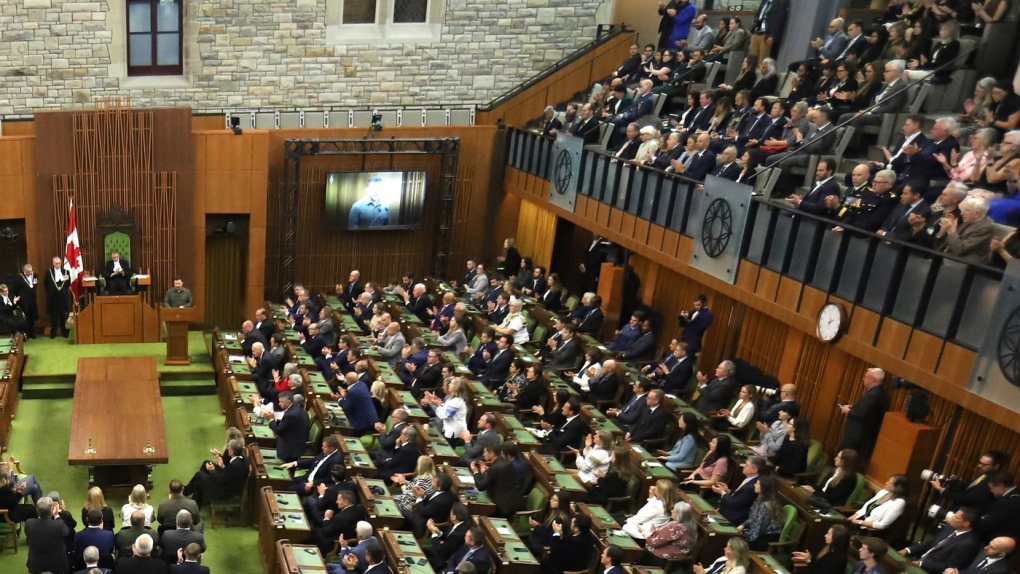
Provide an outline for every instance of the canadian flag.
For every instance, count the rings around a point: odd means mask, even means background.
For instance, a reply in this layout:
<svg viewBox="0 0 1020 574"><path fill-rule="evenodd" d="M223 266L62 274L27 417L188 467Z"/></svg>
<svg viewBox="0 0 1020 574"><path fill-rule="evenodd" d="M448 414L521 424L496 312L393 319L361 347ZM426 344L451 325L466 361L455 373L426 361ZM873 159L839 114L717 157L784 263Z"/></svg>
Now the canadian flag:
<svg viewBox="0 0 1020 574"><path fill-rule="evenodd" d="M76 301L80 295L83 269L83 260L77 232L75 213L73 202L71 199L69 210L69 222L66 241L65 258L63 267L69 274L71 290Z"/></svg>

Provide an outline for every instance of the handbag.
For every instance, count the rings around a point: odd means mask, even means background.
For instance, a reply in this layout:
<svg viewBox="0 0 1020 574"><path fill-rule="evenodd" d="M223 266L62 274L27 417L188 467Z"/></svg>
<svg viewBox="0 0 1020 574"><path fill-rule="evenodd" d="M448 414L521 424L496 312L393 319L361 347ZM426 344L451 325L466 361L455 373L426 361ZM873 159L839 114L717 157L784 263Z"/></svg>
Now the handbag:
<svg viewBox="0 0 1020 574"><path fill-rule="evenodd" d="M780 144L770 145L763 145L758 148L762 153L769 154L773 154L781 152L786 151L788 147L788 143L784 141Z"/></svg>

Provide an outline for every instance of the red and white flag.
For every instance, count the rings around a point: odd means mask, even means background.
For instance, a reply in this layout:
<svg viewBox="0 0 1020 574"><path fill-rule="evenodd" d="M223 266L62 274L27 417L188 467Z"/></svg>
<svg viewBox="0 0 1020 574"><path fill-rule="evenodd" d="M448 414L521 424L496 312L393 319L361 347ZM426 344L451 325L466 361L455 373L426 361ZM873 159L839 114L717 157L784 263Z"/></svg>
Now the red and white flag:
<svg viewBox="0 0 1020 574"><path fill-rule="evenodd" d="M64 269L68 272L70 279L70 286L76 300L80 296L83 270L83 260L77 231L75 213L73 202L71 199L69 210L69 222L67 234L64 264Z"/></svg>

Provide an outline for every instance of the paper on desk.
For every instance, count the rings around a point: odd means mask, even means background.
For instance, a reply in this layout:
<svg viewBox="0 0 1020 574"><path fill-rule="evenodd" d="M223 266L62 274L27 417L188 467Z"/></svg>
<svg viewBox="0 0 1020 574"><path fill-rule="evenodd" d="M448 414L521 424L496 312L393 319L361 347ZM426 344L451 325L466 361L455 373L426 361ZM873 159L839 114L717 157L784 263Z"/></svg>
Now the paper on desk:
<svg viewBox="0 0 1020 574"><path fill-rule="evenodd" d="M713 515L708 515L707 518L708 521L714 523L718 522L719 521L712 516Z"/></svg>
<svg viewBox="0 0 1020 574"><path fill-rule="evenodd" d="M229 355L228 359L230 363L238 364L242 364L246 363L244 355Z"/></svg>
<svg viewBox="0 0 1020 574"><path fill-rule="evenodd" d="M511 530L505 527L500 526L496 528L497 532L502 535L506 536L510 536L512 534Z"/></svg>
<svg viewBox="0 0 1020 574"><path fill-rule="evenodd" d="M463 484L475 484L475 481L472 475L458 475L458 477L459 481Z"/></svg>
<svg viewBox="0 0 1020 574"><path fill-rule="evenodd" d="M223 332L222 337L224 340L235 341L237 340L237 335L234 333L224 333Z"/></svg>
<svg viewBox="0 0 1020 574"><path fill-rule="evenodd" d="M540 438L545 438L550 432L543 429L539 429L531 427L527 427L527 430L537 437Z"/></svg>
<svg viewBox="0 0 1020 574"><path fill-rule="evenodd" d="M632 446L632 451L633 449L636 453L640 454L644 452L639 446Z"/></svg>
<svg viewBox="0 0 1020 574"><path fill-rule="evenodd" d="M648 461L645 463L647 467L662 467L663 465L662 463L654 461Z"/></svg>
<svg viewBox="0 0 1020 574"><path fill-rule="evenodd" d="M147 279L150 276L147 274L136 274L135 277L140 279L143 278Z"/></svg>

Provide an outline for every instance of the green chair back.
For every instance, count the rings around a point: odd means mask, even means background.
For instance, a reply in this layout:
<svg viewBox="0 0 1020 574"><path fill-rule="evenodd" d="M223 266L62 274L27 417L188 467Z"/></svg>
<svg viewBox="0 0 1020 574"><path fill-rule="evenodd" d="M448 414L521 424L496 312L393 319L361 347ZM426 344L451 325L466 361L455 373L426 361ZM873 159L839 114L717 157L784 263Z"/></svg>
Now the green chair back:
<svg viewBox="0 0 1020 574"><path fill-rule="evenodd" d="M536 325L533 331L532 336L530 342L536 344L542 344L546 338L546 334L547 330L545 326L541 325Z"/></svg>
<svg viewBox="0 0 1020 574"><path fill-rule="evenodd" d="M855 488L849 496L846 502L847 507L859 508L863 506L871 496L866 480L863 474L857 472L856 477L857 484Z"/></svg>
<svg viewBox="0 0 1020 574"><path fill-rule="evenodd" d="M310 449L313 454L317 454L321 445L323 428L318 419L315 419L311 422L307 444L310 444Z"/></svg>
<svg viewBox="0 0 1020 574"><path fill-rule="evenodd" d="M632 477L628 482L626 486L625 493L626 497L634 498L637 494L638 489L640 485L640 481L636 477Z"/></svg>
<svg viewBox="0 0 1020 574"><path fill-rule="evenodd" d="M578 297L574 295L570 295L566 300L564 307L566 311L571 312L575 309L579 301Z"/></svg>
<svg viewBox="0 0 1020 574"><path fill-rule="evenodd" d="M129 262L133 261L131 250L132 246L130 236L125 233L119 231L115 231L106 235L103 240L104 246L105 260L109 260L111 251L116 250L120 253L121 257Z"/></svg>
<svg viewBox="0 0 1020 574"><path fill-rule="evenodd" d="M541 510L547 505L549 496L540 486L536 485L532 487L526 500L525 511ZM532 528L529 523L527 516L517 515L514 520L514 529L520 536L525 537L530 536Z"/></svg>
<svg viewBox="0 0 1020 574"><path fill-rule="evenodd" d="M806 471L810 473L820 473L826 461L826 459L820 441L812 440L808 451L807 460Z"/></svg>
<svg viewBox="0 0 1020 574"><path fill-rule="evenodd" d="M785 504L783 508L785 520L783 529L780 535L780 542L796 542L800 538L805 524L798 520L798 512L795 506Z"/></svg>

